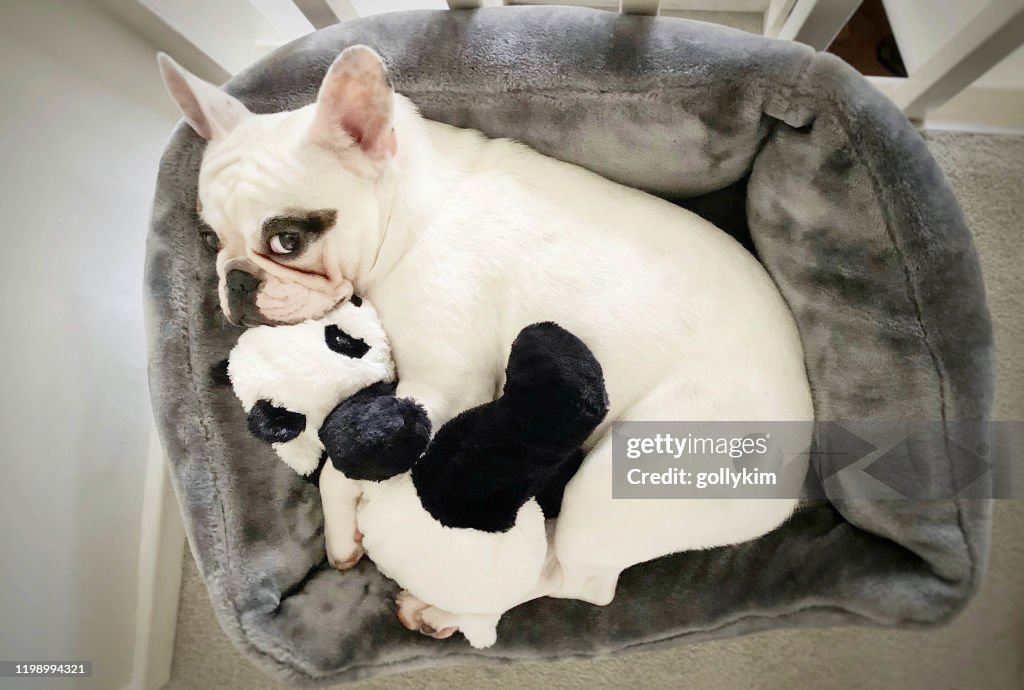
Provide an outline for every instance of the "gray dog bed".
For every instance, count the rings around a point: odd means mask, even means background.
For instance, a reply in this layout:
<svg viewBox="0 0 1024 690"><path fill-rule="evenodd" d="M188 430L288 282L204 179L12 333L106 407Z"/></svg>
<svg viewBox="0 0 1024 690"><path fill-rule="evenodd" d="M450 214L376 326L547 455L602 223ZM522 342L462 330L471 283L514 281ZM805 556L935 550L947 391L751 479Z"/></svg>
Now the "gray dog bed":
<svg viewBox="0 0 1024 690"><path fill-rule="evenodd" d="M542 153L583 166L615 180L686 204L751 245L784 294L799 324L818 419L925 419L946 422L988 418L992 396L992 334L976 254L956 201L918 134L888 101L839 60L803 47L704 24L564 8L498 8L490 10L396 13L331 27L286 46L231 81L227 88L257 113L293 108L311 102L330 62L348 44L369 43L386 58L395 86L430 118L524 141ZM952 499L961 487L941 447L914 444L901 458L897 470L921 483L928 501L816 499L779 530L753 543L662 558L624 572L615 602L603 609L575 601L538 600L511 611L502 621L496 647L476 652L459 636L440 642L404 630L394 617L394 586L365 561L345 575L326 567L318 492L279 461L269 447L248 436L243 410L229 389L211 380L210 367L225 357L239 333L218 313L213 262L195 227L196 177L204 142L181 124L162 159L148 248L147 277L152 397L190 542L220 621L235 644L262 669L291 684L324 684L443 664L595 655L730 636L778 627L860 623L910 627L941 623L956 613L978 586L985 560L990 516L987 502Z"/></svg>

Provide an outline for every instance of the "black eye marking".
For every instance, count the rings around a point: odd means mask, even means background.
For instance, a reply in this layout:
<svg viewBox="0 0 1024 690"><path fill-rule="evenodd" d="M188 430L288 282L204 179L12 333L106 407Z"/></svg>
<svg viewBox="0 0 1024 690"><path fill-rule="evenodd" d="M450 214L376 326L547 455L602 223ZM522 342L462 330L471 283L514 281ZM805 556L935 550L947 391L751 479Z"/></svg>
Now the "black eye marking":
<svg viewBox="0 0 1024 690"><path fill-rule="evenodd" d="M362 298L355 294L352 294L349 300L352 305L356 307L360 307L363 302Z"/></svg>
<svg viewBox="0 0 1024 690"><path fill-rule="evenodd" d="M305 249L334 225L338 211L331 209L320 210L287 210L283 215L267 218L263 223L261 229L262 244L268 253L280 259L290 260L298 257L304 253Z"/></svg>
<svg viewBox="0 0 1024 690"><path fill-rule="evenodd" d="M271 443L286 442L296 438L305 429L306 423L305 415L291 411L285 408L274 406L269 400L261 399L253 406L248 415L248 428L253 435L260 439Z"/></svg>
<svg viewBox="0 0 1024 690"><path fill-rule="evenodd" d="M210 367L209 372L210 378L212 383L217 386L223 386L232 384L231 383L228 371L229 362L226 358L217 362Z"/></svg>
<svg viewBox="0 0 1024 690"><path fill-rule="evenodd" d="M357 338L350 335L341 330L337 325L332 324L325 327L325 338L327 346L333 351L342 355L353 358L361 358L368 352L370 348L363 339Z"/></svg>

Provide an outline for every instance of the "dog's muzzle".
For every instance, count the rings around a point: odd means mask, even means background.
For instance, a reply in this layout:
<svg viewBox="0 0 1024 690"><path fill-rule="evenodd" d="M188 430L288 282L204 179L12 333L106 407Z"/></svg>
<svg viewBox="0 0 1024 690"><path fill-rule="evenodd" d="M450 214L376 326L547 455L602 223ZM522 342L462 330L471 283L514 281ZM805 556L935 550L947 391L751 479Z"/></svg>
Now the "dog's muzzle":
<svg viewBox="0 0 1024 690"><path fill-rule="evenodd" d="M232 324L250 327L259 325L264 322L256 306L256 299L263 282L263 270L251 262L243 259L230 262L226 267L225 281L228 311L228 319Z"/></svg>

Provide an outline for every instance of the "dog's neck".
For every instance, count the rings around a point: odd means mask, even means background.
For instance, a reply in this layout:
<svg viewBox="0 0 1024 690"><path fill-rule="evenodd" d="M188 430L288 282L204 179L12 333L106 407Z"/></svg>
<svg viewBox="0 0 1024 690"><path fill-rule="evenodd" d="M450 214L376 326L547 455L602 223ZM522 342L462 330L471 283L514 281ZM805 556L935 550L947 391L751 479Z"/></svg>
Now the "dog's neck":
<svg viewBox="0 0 1024 690"><path fill-rule="evenodd" d="M450 199L459 177L457 168L437 145L436 137L443 126L424 119L409 100L402 96L395 95L395 127L397 142L397 152L378 182L381 191L382 209L380 238L376 257L368 270L354 281L357 292L363 293L373 289L386 279L411 246L421 238L424 230Z"/></svg>

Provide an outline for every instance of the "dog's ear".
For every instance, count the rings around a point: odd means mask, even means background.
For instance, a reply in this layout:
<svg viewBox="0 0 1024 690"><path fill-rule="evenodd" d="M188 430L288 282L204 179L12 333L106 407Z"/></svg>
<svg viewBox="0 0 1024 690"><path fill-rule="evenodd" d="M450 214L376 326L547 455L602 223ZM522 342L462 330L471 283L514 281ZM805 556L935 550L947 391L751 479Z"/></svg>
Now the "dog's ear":
<svg viewBox="0 0 1024 690"><path fill-rule="evenodd" d="M346 48L333 63L325 76L319 91L314 121L311 133L313 141L332 150L341 151L355 145L374 162L382 162L393 156L396 150L396 141L393 125L393 105L394 95L383 60L372 48L362 45Z"/></svg>
<svg viewBox="0 0 1024 690"><path fill-rule="evenodd" d="M223 136L233 129L239 122L251 114L242 103L219 88L202 80L189 72L164 53L158 53L158 64L168 92L176 102L189 125L203 138L210 140Z"/></svg>

